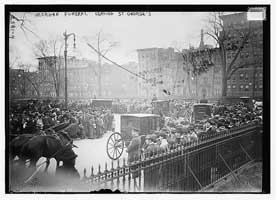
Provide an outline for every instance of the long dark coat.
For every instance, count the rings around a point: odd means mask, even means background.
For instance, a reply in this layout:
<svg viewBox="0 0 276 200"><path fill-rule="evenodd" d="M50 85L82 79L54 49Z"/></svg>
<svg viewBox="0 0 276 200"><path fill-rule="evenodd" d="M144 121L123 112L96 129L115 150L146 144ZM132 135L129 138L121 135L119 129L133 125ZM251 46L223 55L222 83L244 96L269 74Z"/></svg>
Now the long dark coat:
<svg viewBox="0 0 276 200"><path fill-rule="evenodd" d="M139 160L141 154L140 150L141 146L141 137L137 136L139 137L134 137L131 141L127 148L128 156L128 161L129 163Z"/></svg>

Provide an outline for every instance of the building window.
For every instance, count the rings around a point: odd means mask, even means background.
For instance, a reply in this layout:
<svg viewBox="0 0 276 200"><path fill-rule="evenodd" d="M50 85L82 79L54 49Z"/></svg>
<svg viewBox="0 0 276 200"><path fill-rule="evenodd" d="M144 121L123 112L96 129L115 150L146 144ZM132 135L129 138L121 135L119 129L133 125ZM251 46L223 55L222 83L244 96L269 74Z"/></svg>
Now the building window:
<svg viewBox="0 0 276 200"><path fill-rule="evenodd" d="M240 85L240 90L241 90L245 87L243 85Z"/></svg>
<svg viewBox="0 0 276 200"><path fill-rule="evenodd" d="M260 86L259 84L259 88L262 89L263 87L262 83Z"/></svg>
<svg viewBox="0 0 276 200"><path fill-rule="evenodd" d="M235 83L234 85L233 83L232 88L235 89L236 87Z"/></svg>
<svg viewBox="0 0 276 200"><path fill-rule="evenodd" d="M259 75L259 77L262 77L262 72L260 72Z"/></svg>
<svg viewBox="0 0 276 200"><path fill-rule="evenodd" d="M231 89L231 85L228 85L228 89Z"/></svg>
<svg viewBox="0 0 276 200"><path fill-rule="evenodd" d="M244 76L244 74L242 73L240 73L240 78L241 80Z"/></svg>
<svg viewBox="0 0 276 200"><path fill-rule="evenodd" d="M249 74L245 73L245 80L248 80L248 75Z"/></svg>

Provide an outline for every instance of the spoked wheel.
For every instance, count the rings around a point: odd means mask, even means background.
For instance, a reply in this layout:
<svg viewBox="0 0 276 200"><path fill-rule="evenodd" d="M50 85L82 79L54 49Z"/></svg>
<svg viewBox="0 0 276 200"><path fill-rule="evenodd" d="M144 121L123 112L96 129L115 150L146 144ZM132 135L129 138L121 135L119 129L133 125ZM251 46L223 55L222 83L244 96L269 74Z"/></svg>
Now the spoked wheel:
<svg viewBox="0 0 276 200"><path fill-rule="evenodd" d="M116 160L122 155L124 148L124 142L123 142L121 134L117 132L115 132L108 138L107 142L106 151L107 149L107 154L111 160Z"/></svg>

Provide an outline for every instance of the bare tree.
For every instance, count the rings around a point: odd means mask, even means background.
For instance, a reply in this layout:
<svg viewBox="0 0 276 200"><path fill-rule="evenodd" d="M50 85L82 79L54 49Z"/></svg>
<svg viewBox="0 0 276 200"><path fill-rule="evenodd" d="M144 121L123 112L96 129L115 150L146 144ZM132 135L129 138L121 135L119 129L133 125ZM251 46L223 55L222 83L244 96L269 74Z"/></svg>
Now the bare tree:
<svg viewBox="0 0 276 200"><path fill-rule="evenodd" d="M191 49L181 51L177 48L176 47L177 50L181 55L183 59L183 70L186 72L187 76L187 80L183 82L188 84L189 97L193 96L192 95L191 90L191 78L195 79L196 85L196 96L197 98L198 88L198 77L202 74L207 72L210 68L214 66L214 58L212 57L214 50L215 49L197 49L189 48Z"/></svg>
<svg viewBox="0 0 276 200"><path fill-rule="evenodd" d="M27 64L19 64L18 68L22 70L22 74L19 75L22 76L23 83L21 83L21 91L22 96L26 97L27 90L31 90L33 89L38 97L40 96L40 90L41 84L46 80L41 79L41 78L38 73L38 71L31 72L30 70L32 66L33 65Z"/></svg>
<svg viewBox="0 0 276 200"><path fill-rule="evenodd" d="M224 98L227 94L227 82L235 72L239 69L250 66L255 64L254 61L252 62L237 63L238 58L247 44L251 42L253 33L250 21L247 21L242 24L229 25L229 26L224 25L222 20L224 13L220 12L210 14L210 16L207 30L205 34L212 38L216 43L218 47L218 53L221 61L222 83L222 95ZM231 59L227 59L228 54L232 54Z"/></svg>
<svg viewBox="0 0 276 200"><path fill-rule="evenodd" d="M113 48L118 46L119 45L118 42L113 42L109 41L106 37L102 36L103 35L101 29L96 35L94 41L97 50L98 64L98 72L96 73L98 80L98 97L101 97L102 95L102 59L101 61L103 55L104 56L113 49ZM91 49L91 46L94 46L89 42L87 40L87 44Z"/></svg>
<svg viewBox="0 0 276 200"><path fill-rule="evenodd" d="M47 70L50 74L57 98L60 94L60 87L61 83L60 76L60 71L62 63L61 55L61 51L63 47L63 43L61 42L62 40L58 38L54 39L46 40L41 40L37 43L34 46L34 53L37 57L41 57L44 58L45 62L46 62Z"/></svg>

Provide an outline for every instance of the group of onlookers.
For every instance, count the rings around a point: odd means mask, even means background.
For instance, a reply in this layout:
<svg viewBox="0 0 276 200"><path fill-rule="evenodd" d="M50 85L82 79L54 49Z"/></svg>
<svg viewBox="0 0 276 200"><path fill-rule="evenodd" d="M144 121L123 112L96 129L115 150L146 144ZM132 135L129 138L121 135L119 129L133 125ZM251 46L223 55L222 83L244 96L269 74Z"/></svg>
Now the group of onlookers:
<svg viewBox="0 0 276 200"><path fill-rule="evenodd" d="M145 154L150 156L154 154L154 153L167 151L177 145L186 144L192 142L201 140L205 136L211 135L215 133L219 133L226 130L234 127L238 127L244 124L255 121L255 122L262 123L262 117L263 111L262 107L258 106L251 106L240 102L240 103L229 105L213 105L213 109L212 116L203 120L199 122L193 123L184 117L178 117L174 116L168 117L163 116L163 122L165 122L161 124L160 130L156 131L152 134L144 136L145 138L139 136L139 133L134 134L133 141L131 141L129 147L128 146L129 160L130 162L140 157L141 151L141 146L143 147L142 149ZM185 104L181 106L185 107Z"/></svg>
<svg viewBox="0 0 276 200"><path fill-rule="evenodd" d="M70 102L67 109L65 107L64 102L60 102L51 100L30 100L22 102L14 102L10 103L9 110L9 133L13 135L24 134L38 134L48 129L59 125L65 123L70 124L74 124L80 129L80 133L78 133L78 137L83 138L96 138L100 137L107 131L112 129L113 114L112 114L111 110L103 107L97 108L92 107L91 103L77 102ZM73 137L77 133L71 132Z"/></svg>

